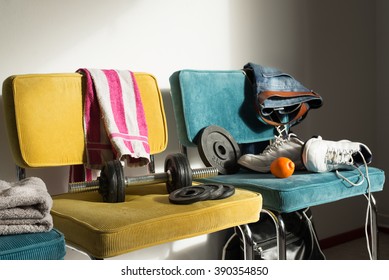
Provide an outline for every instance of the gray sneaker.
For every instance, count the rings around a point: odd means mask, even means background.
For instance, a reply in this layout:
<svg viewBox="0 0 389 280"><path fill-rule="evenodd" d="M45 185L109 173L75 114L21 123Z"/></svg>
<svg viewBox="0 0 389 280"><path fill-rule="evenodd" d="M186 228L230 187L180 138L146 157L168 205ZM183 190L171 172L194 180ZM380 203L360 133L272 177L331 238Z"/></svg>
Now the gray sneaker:
<svg viewBox="0 0 389 280"><path fill-rule="evenodd" d="M305 169L301 159L302 149L305 143L299 139L295 134L291 133L285 138L281 136L276 136L275 140L270 144L265 149L262 153L257 155L251 154L246 154L241 156L238 160L238 164L249 169L260 172L265 173L270 172L270 165L276 158L281 157L287 157L295 163L295 170Z"/></svg>

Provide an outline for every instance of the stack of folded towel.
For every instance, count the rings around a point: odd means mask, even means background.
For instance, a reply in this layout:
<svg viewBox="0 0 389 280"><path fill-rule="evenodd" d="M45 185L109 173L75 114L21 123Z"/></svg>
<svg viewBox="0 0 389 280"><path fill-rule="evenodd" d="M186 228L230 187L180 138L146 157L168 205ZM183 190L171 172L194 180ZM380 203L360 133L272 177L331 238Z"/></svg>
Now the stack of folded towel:
<svg viewBox="0 0 389 280"><path fill-rule="evenodd" d="M11 183L0 180L0 235L5 235L26 233L45 232L50 231L53 227L53 222L50 212L52 205L52 199L47 190L45 183L39 178L34 177L30 177L20 181Z"/></svg>

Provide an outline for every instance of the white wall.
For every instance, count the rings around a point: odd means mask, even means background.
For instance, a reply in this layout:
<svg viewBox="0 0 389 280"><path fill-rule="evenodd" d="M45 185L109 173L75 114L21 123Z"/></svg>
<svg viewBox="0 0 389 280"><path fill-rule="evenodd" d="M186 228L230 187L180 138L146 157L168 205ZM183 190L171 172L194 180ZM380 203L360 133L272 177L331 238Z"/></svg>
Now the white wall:
<svg viewBox="0 0 389 280"><path fill-rule="evenodd" d="M378 122L387 119L385 115L387 80L383 74L388 66L387 42L388 22L385 16L389 9L384 0L329 0L325 1L307 0L199 0L195 1L185 0L114 0L110 1L92 0L77 1L29 0L0 0L0 81L13 74L59 72L72 72L81 67L128 69L153 73L157 77L164 96L170 133L167 153L178 149L169 92L168 78L174 71L185 68L202 69L240 69L245 63L250 61L279 68L294 75L297 79L323 96L325 105L320 109L312 112L294 131L305 140L312 135L319 134L330 140L348 139L365 143L373 150L375 164L389 171L386 159L388 151L383 140L388 134L387 126ZM364 221L366 202L360 198L356 198L313 208L319 236L324 238L360 227ZM36 175L44 178L52 194L66 190L67 168L54 168L49 171L39 170L29 171L26 175ZM15 180L13 162L9 150L3 120L0 124L0 179L5 180ZM383 201L389 196L385 192L377 196L381 223L388 225L389 208ZM157 158L159 164L163 161L165 154ZM151 256L162 250L151 249ZM193 258L203 258L208 257L194 254ZM181 256L177 253L168 257Z"/></svg>

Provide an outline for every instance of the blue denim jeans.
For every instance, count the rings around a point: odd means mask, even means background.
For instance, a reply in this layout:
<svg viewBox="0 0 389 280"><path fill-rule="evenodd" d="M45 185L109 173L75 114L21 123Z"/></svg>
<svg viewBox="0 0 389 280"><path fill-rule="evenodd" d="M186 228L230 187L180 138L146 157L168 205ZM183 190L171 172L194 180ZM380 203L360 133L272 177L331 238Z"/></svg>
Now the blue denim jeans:
<svg viewBox="0 0 389 280"><path fill-rule="evenodd" d="M280 123L287 123L291 125L297 124L299 122L304 118L308 110L312 108L319 108L322 104L322 98L318 95L304 86L290 75L275 68L260 65L252 63L248 63L243 67L253 85L254 92L257 96L256 101L257 110L260 115L260 119L266 123L269 120ZM302 104L304 104L306 112L304 115L295 120L293 118L299 114Z"/></svg>

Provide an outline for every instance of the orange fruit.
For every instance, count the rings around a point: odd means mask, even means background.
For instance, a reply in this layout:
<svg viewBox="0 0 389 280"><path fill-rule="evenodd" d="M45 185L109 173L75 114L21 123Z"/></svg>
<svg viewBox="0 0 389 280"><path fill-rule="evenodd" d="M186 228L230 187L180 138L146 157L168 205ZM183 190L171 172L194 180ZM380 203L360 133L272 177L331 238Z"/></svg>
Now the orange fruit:
<svg viewBox="0 0 389 280"><path fill-rule="evenodd" d="M272 161L270 166L270 170L272 174L276 177L281 178L286 178L290 176L294 173L295 165L293 161L286 157L280 157Z"/></svg>

